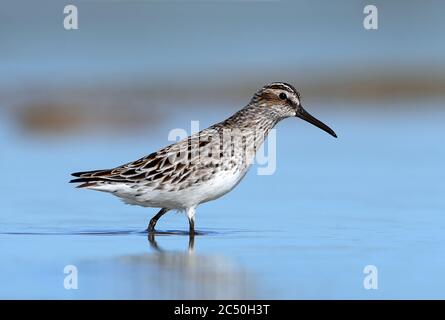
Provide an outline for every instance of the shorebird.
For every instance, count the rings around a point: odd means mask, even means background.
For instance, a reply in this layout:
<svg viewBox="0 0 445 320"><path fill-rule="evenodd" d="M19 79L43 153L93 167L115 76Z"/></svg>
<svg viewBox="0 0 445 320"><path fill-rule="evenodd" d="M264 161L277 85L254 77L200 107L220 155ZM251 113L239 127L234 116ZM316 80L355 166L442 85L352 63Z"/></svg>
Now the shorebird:
<svg viewBox="0 0 445 320"><path fill-rule="evenodd" d="M197 133L137 160L111 169L80 172L72 173L77 178L69 181L73 183L82 183L77 187L109 192L122 199L125 203L147 207L162 208L150 221L146 231L154 232L157 221L170 210L185 211L189 222L189 235L195 234L195 210L199 204L219 198L233 189L244 177L251 165L256 150L261 146L271 129L281 120L291 117L298 117L318 127L333 136L337 137L334 131L326 125L309 114L302 106L299 92L292 85L282 82L276 82L266 85L257 91L247 105L227 119Z"/></svg>

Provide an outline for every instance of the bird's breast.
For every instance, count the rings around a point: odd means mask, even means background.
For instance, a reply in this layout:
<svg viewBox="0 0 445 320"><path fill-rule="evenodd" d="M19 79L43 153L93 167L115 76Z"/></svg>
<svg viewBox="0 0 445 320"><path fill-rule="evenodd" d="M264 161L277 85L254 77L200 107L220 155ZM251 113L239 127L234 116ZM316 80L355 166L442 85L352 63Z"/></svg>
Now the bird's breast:
<svg viewBox="0 0 445 320"><path fill-rule="evenodd" d="M227 170L223 168L214 173L213 177L202 183L194 188L193 192L196 194L198 203L202 203L216 199L224 195L229 192L238 185L238 184L243 178L247 172L250 166L235 166Z"/></svg>

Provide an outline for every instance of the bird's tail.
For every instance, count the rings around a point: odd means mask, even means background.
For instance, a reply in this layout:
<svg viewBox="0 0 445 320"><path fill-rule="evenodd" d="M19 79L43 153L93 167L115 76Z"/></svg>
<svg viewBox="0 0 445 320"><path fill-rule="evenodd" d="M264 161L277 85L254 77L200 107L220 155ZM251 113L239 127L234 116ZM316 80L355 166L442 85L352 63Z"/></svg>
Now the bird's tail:
<svg viewBox="0 0 445 320"><path fill-rule="evenodd" d="M97 170L91 171L77 172L70 174L73 176L78 178L70 180L69 183L82 183L76 187L79 188L83 188L92 187L96 186L101 182L107 181L112 174L113 170L107 169L103 170Z"/></svg>

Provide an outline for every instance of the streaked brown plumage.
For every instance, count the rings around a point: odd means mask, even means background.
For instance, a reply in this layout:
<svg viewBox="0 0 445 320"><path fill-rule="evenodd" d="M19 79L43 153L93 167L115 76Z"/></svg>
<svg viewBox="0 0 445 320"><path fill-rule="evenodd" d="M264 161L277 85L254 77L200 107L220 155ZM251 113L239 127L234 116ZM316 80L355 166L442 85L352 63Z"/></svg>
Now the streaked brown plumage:
<svg viewBox="0 0 445 320"><path fill-rule="evenodd" d="M110 192L129 203L150 207L162 207L161 211L151 220L148 230L153 231L157 221L162 215L172 209L186 210L189 219L190 233L194 233L194 220L195 208L201 203L218 198L233 189L242 179L251 165L255 152L262 144L270 130L282 119L296 116L310 122L336 137L335 133L330 128L311 116L302 108L299 93L289 84L277 82L265 86L255 93L249 104L229 118L187 138L137 160L112 169L78 172L71 174L77 178L69 182L81 183L78 187Z"/></svg>

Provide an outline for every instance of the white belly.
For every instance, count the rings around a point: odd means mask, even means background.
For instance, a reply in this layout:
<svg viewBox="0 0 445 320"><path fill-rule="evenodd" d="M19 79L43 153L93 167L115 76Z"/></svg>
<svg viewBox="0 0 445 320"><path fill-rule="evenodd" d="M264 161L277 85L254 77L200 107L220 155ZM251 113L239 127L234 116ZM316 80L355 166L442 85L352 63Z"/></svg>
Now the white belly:
<svg viewBox="0 0 445 320"><path fill-rule="evenodd" d="M222 196L230 191L240 182L247 172L249 168L244 168L244 170L238 170L235 168L228 171L221 171L216 174L210 180L203 182L196 186L192 186L181 190L173 191L146 189L147 190L140 189L136 190L124 184L116 185L103 186L99 189L102 191L110 192L123 199L126 203L148 207L154 207L174 209L184 209L196 206L202 203L216 199Z"/></svg>
<svg viewBox="0 0 445 320"><path fill-rule="evenodd" d="M244 170L223 171L219 173L212 179L203 184L193 188L189 191L193 199L194 197L198 204L213 200L218 198L224 195L233 189L243 178L247 172L249 168L245 168ZM195 197L192 195L197 195Z"/></svg>

